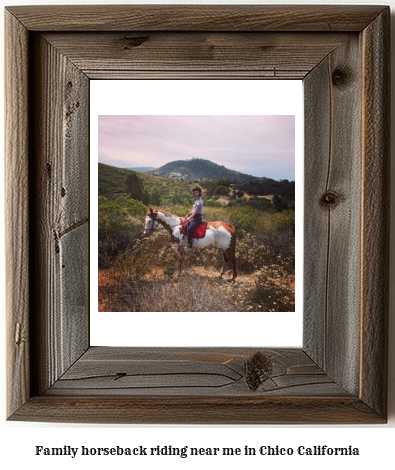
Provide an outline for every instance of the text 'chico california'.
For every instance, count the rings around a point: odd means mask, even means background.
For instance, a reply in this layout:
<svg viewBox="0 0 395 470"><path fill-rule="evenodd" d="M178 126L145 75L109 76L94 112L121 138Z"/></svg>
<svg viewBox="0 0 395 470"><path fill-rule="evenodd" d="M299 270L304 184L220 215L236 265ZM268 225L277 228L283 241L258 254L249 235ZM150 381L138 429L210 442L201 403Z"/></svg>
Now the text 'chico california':
<svg viewBox="0 0 395 470"><path fill-rule="evenodd" d="M35 446L35 455L46 456L69 456L74 458L78 455L83 456L178 456L182 458L198 456L295 456L356 456L360 455L359 448L350 445L342 447L332 447L325 445L303 446L288 447L265 445L258 447L251 447L246 445L242 447L191 447L187 446L181 447L168 445L168 446L145 447L140 445L136 447L123 447L119 446L111 447L74 447L67 445L60 447L55 447Z"/></svg>

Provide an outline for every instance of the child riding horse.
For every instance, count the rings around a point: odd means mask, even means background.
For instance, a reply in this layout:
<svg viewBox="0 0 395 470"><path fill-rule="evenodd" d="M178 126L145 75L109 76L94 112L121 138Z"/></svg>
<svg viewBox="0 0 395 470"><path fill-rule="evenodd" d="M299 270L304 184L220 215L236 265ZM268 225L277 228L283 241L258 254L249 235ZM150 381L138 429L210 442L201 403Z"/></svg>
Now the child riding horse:
<svg viewBox="0 0 395 470"><path fill-rule="evenodd" d="M200 187L196 186L198 187L193 188L193 195L195 202L191 212L186 215L186 219L188 220L187 239L188 238L187 247L192 248L192 241L194 232L196 228L202 223L203 207L203 202L201 198L202 191Z"/></svg>
<svg viewBox="0 0 395 470"><path fill-rule="evenodd" d="M232 263L232 269L233 275L232 280L234 281L237 275L236 270L236 260L235 256L236 240L236 228L227 222L219 221L214 222L208 222L206 232L204 238L193 239L193 248L202 248L214 244L218 245L221 248L223 256L223 268L220 277L225 273L228 262ZM181 230L181 225L185 222L186 218L177 216L167 212L150 208L147 213L145 221L145 226L144 235L147 237L151 236L153 232L157 230L160 223L171 235L171 241L178 245L178 250L180 258L180 273L183 265L184 255L184 248L186 244L185 238Z"/></svg>

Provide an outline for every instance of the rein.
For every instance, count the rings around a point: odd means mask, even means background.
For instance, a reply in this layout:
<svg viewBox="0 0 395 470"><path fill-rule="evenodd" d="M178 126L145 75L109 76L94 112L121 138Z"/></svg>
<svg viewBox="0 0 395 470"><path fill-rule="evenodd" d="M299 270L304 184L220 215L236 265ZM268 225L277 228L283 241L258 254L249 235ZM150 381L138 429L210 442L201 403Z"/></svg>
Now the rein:
<svg viewBox="0 0 395 470"><path fill-rule="evenodd" d="M147 228L144 230L149 231L157 231L158 229L159 228L154 228L154 226L155 220L152 218L150 218L152 222L152 228L150 229ZM159 222L158 225L159 227Z"/></svg>
<svg viewBox="0 0 395 470"><path fill-rule="evenodd" d="M153 218L149 218L152 220L152 228L150 229L147 228L144 230L149 231L157 231L158 229L158 228L154 228L154 226L155 220ZM180 226L183 224L179 223L181 224L169 225L169 228L178 227L176 226ZM160 223L158 221L158 226L159 228Z"/></svg>

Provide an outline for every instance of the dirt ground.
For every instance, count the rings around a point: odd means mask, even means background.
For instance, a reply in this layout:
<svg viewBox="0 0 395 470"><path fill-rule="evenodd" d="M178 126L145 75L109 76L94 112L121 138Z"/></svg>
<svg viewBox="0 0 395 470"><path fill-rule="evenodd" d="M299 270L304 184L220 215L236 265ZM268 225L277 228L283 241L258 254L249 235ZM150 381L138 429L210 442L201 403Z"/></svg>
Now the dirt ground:
<svg viewBox="0 0 395 470"><path fill-rule="evenodd" d="M180 279L176 276L170 278L159 270L142 279L137 280L121 280L116 278L110 269L106 270L99 270L98 276L99 296L99 311L140 311L139 308L144 308L146 312L148 307L158 307L158 302L146 298L151 296L156 299L161 299L161 308L165 311L249 311L261 307L263 312L264 305L259 305L260 301L252 298L259 282L258 276L253 274L242 274L237 277L235 282L231 282L232 272L228 271L221 281L218 271L212 268L206 268L198 266L186 268ZM289 296L289 288L294 289L294 280L287 280ZM179 298L178 304L169 299ZM193 292L193 286L197 286L197 292ZM187 302L187 298L193 299L191 304ZM276 300L272 296L272 303Z"/></svg>

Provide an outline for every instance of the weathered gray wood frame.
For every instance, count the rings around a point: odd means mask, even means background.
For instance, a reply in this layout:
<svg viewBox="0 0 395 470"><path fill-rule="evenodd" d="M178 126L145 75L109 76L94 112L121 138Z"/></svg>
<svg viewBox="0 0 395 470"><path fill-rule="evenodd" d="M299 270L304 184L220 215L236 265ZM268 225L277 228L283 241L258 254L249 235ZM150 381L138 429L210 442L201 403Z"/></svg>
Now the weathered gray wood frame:
<svg viewBox="0 0 395 470"><path fill-rule="evenodd" d="M383 423L387 415L387 353L389 196L389 7L375 6L66 6L10 7L6 9L6 183L7 224L7 419L20 420L85 422L176 423ZM89 80L115 78L304 79L305 101L305 250L304 345L302 349L262 349L260 358L256 349L153 349L89 347Z"/></svg>

